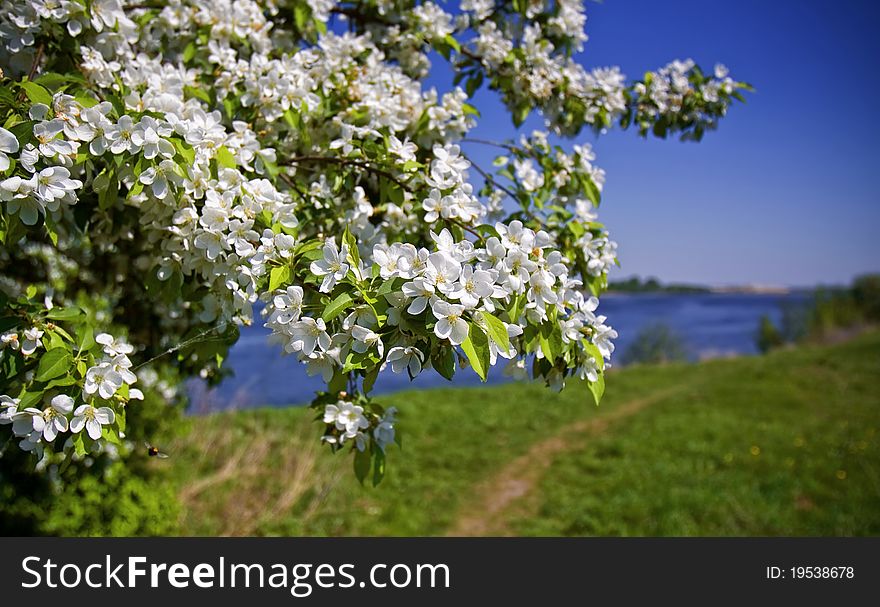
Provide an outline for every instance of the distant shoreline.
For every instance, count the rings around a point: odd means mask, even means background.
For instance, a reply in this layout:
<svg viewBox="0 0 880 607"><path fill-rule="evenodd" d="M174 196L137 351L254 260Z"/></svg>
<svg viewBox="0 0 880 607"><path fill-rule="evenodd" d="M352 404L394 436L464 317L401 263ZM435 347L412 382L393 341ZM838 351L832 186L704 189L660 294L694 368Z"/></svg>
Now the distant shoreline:
<svg viewBox="0 0 880 607"><path fill-rule="evenodd" d="M808 294L815 290L810 288L759 286L704 287L692 287L684 289L672 288L645 289L641 290L618 289L611 285L602 296L643 295L655 295L659 294L674 295L781 295Z"/></svg>
<svg viewBox="0 0 880 607"><path fill-rule="evenodd" d="M624 280L610 281L608 285L608 293L628 294L649 293L694 294L712 293L717 294L751 294L788 295L794 293L805 293L812 292L815 288L805 287L792 287L775 285L759 284L709 286L697 284L677 283L664 284L655 278L642 279L638 277L634 277Z"/></svg>

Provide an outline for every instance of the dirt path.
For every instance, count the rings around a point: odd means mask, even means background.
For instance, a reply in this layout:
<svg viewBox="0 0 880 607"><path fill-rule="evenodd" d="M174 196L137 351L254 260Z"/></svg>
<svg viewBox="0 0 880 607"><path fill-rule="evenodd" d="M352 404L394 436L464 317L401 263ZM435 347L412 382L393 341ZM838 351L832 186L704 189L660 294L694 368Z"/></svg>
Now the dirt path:
<svg viewBox="0 0 880 607"><path fill-rule="evenodd" d="M646 397L632 400L616 408L607 415L582 420L535 444L523 455L515 459L492 477L481 483L475 489L474 496L468 500L447 532L448 536L481 536L510 535L505 515L518 508L531 493L557 455L581 443L586 437L595 436L603 432L613 423L633 415L653 404L683 390L685 387L678 386Z"/></svg>

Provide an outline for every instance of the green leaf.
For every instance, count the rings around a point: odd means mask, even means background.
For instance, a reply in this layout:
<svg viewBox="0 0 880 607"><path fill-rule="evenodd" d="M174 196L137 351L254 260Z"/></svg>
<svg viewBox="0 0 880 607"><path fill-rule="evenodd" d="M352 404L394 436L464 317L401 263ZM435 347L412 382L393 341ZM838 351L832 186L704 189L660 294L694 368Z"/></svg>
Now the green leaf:
<svg viewBox="0 0 880 607"><path fill-rule="evenodd" d="M46 314L47 318L55 320L76 320L83 316L83 312L78 308L73 307L63 308L59 308L55 307Z"/></svg>
<svg viewBox="0 0 880 607"><path fill-rule="evenodd" d="M588 383L588 387L592 395L596 405L598 406L604 393L605 387L604 374L599 374L597 381Z"/></svg>
<svg viewBox="0 0 880 607"><path fill-rule="evenodd" d="M462 106L463 113L466 115L471 115L480 116L480 112L476 107L472 105L467 103L463 103Z"/></svg>
<svg viewBox="0 0 880 607"><path fill-rule="evenodd" d="M105 210L111 208L116 202L118 198L119 188L119 184L117 176L115 172L106 176L106 186L103 180L96 179L94 186L99 195L98 200L100 209ZM137 184L143 186L140 182ZM98 189L99 185L102 189Z"/></svg>
<svg viewBox="0 0 880 607"><path fill-rule="evenodd" d="M20 410L37 405L42 399L44 393L41 389L40 391L35 391L25 392L19 395L20 403L19 401L18 409Z"/></svg>
<svg viewBox="0 0 880 607"><path fill-rule="evenodd" d="M64 376L50 381L45 385L44 389L48 391L50 389L56 387L62 387L69 386L74 384L76 380L72 375L68 374Z"/></svg>
<svg viewBox="0 0 880 607"><path fill-rule="evenodd" d="M331 380L328 385L328 391L332 394L336 394L341 391L345 390L347 382L347 375L338 370L334 374Z"/></svg>
<svg viewBox="0 0 880 607"><path fill-rule="evenodd" d="M353 370L366 368L366 363L364 362L369 360L369 353L358 353L351 350L347 356L343 366L343 373Z"/></svg>
<svg viewBox="0 0 880 607"><path fill-rule="evenodd" d="M207 92L202 89L187 85L184 88L184 92L191 97L198 99L206 103L211 104L212 100L210 96Z"/></svg>
<svg viewBox="0 0 880 607"><path fill-rule="evenodd" d="M364 378L363 383L363 390L364 394L368 394L372 389L378 376L380 369L380 365L376 364L369 370Z"/></svg>
<svg viewBox="0 0 880 607"><path fill-rule="evenodd" d="M296 27L299 31L303 31L311 20L311 11L305 3L297 3L294 8L294 19Z"/></svg>
<svg viewBox="0 0 880 607"><path fill-rule="evenodd" d="M19 317L11 316L0 318L0 333L5 332L14 327L18 326L23 322Z"/></svg>
<svg viewBox="0 0 880 607"><path fill-rule="evenodd" d="M290 267L285 265L276 267L271 270L270 275L269 290L273 291L277 289L282 285L287 283L290 278Z"/></svg>
<svg viewBox="0 0 880 607"><path fill-rule="evenodd" d="M323 245L323 241L318 239L313 239L305 241L296 247L294 251L295 256L303 255L308 252L316 250L321 249Z"/></svg>
<svg viewBox="0 0 880 607"><path fill-rule="evenodd" d="M96 343L94 339L94 331L92 327L87 325L81 331L81 335L78 347L78 351L83 351L88 350L93 347Z"/></svg>
<svg viewBox="0 0 880 607"><path fill-rule="evenodd" d="M596 362L600 370L604 371L605 367L605 363L604 358L598 348L598 347L591 343L585 339L582 339L581 342L583 349L591 355Z"/></svg>
<svg viewBox="0 0 880 607"><path fill-rule="evenodd" d="M523 104L525 105L520 106L514 110L513 117L514 124L518 127L524 123L530 112L531 108L528 104Z"/></svg>
<svg viewBox="0 0 880 607"><path fill-rule="evenodd" d="M113 444L118 445L122 444L115 431L111 428L105 426L102 430L102 437L107 441Z"/></svg>
<svg viewBox="0 0 880 607"><path fill-rule="evenodd" d="M589 177L585 177L582 182L585 196L592 202L594 206L598 207L600 203L601 194L594 182Z"/></svg>
<svg viewBox="0 0 880 607"><path fill-rule="evenodd" d="M368 451L360 451L355 448L354 465L354 472L357 479L361 484L363 484L369 473L371 466L371 457Z"/></svg>
<svg viewBox="0 0 880 607"><path fill-rule="evenodd" d="M23 82L19 84L25 91L28 98L34 103L41 103L51 107L53 99L51 93L45 88L35 82Z"/></svg>
<svg viewBox="0 0 880 607"><path fill-rule="evenodd" d="M62 375L66 373L71 363L71 354L68 349L62 347L51 349L41 357L35 378L38 381L46 381Z"/></svg>
<svg viewBox="0 0 880 607"><path fill-rule="evenodd" d="M287 123L293 130L298 130L302 127L299 114L295 112L291 109L288 109L284 112L283 117Z"/></svg>
<svg viewBox="0 0 880 607"><path fill-rule="evenodd" d="M191 146L184 141L178 138L172 138L171 140L181 157L190 165L194 163L195 157L195 151Z"/></svg>
<svg viewBox="0 0 880 607"><path fill-rule="evenodd" d="M358 266L360 261L359 252L356 239L347 226L343 235L343 241L348 247L350 256L353 262L354 267Z"/></svg>
<svg viewBox="0 0 880 607"><path fill-rule="evenodd" d="M327 305L322 313L322 317L325 322L329 322L335 318L346 309L353 300L353 298L347 293L342 293Z"/></svg>
<svg viewBox="0 0 880 607"><path fill-rule="evenodd" d="M73 435L73 443L76 455L79 456L84 456L87 452L84 441L85 440L82 432Z"/></svg>
<svg viewBox="0 0 880 607"><path fill-rule="evenodd" d="M234 157L232 153L224 146L218 146L216 153L216 159L219 165L226 168L236 168L236 162Z"/></svg>
<svg viewBox="0 0 880 607"><path fill-rule="evenodd" d="M382 283L376 293L378 297L379 296L384 296L396 291L402 281L400 280L391 279L383 282Z"/></svg>
<svg viewBox="0 0 880 607"><path fill-rule="evenodd" d="M461 47L458 41L451 35L446 35L443 40L452 48L457 52L461 53Z"/></svg>
<svg viewBox="0 0 880 607"><path fill-rule="evenodd" d="M385 474L385 457L384 453L380 448L375 448L373 455L373 479L372 483L374 487L379 485L383 479Z"/></svg>
<svg viewBox="0 0 880 607"><path fill-rule="evenodd" d="M98 104L98 100L91 96L87 94L81 94L75 96L76 101L85 108L89 108L93 107Z"/></svg>
<svg viewBox="0 0 880 607"><path fill-rule="evenodd" d="M47 350L55 348L60 348L65 349L64 341L60 334L56 333L55 331L51 331L47 330L44 335L43 342Z"/></svg>
<svg viewBox="0 0 880 607"><path fill-rule="evenodd" d="M502 321L490 313L483 311L482 315L486 322L488 333L493 342L497 344L500 350L505 351L509 349L510 345L510 341L506 326Z"/></svg>
<svg viewBox="0 0 880 607"><path fill-rule="evenodd" d="M431 358L431 362L434 369L442 376L448 380L452 380L455 373L455 361L453 348L444 346L435 354Z"/></svg>
<svg viewBox="0 0 880 607"><path fill-rule="evenodd" d="M476 372L485 383L487 376L490 360L490 353L488 339L486 335L481 328L475 324L470 324L469 334L461 346L472 366Z"/></svg>
<svg viewBox="0 0 880 607"><path fill-rule="evenodd" d="M190 62L195 56L198 48L194 41L191 41L185 48L182 56L184 63Z"/></svg>
<svg viewBox="0 0 880 607"><path fill-rule="evenodd" d="M51 90L56 90L71 83L87 84L87 81L83 77L70 74L62 74L51 72L47 72L33 79L33 81Z"/></svg>
<svg viewBox="0 0 880 607"><path fill-rule="evenodd" d="M491 225L485 224L480 225L473 228L481 235L482 238L487 239L493 236L500 239L500 235L495 227Z"/></svg>
<svg viewBox="0 0 880 607"><path fill-rule="evenodd" d="M562 353L563 346L561 330L557 322L543 324L540 329L540 342L542 350L546 358L551 362L557 358Z"/></svg>
<svg viewBox="0 0 880 607"><path fill-rule="evenodd" d="M387 194L390 201L398 205L402 205L404 202L404 192L402 188L396 185L387 185Z"/></svg>
<svg viewBox="0 0 880 607"><path fill-rule="evenodd" d="M484 79L484 75L482 71L478 71L475 76L468 78L465 87L468 97L473 97L476 91L480 88L482 84Z"/></svg>

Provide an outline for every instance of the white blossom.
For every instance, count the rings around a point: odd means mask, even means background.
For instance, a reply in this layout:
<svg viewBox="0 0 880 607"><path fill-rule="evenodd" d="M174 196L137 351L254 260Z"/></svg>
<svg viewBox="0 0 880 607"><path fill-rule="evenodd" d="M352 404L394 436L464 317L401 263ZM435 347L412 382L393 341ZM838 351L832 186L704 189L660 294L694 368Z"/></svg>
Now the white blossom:
<svg viewBox="0 0 880 607"><path fill-rule="evenodd" d="M74 415L69 425L71 433L79 433L85 428L87 433L91 439L96 440L100 439L102 435L102 426L112 425L115 421L115 414L113 410L108 407L102 407L96 408L88 403L80 406L74 411Z"/></svg>
<svg viewBox="0 0 880 607"><path fill-rule="evenodd" d="M464 309L463 305L451 304L442 300L437 300L432 305L432 311L437 320L434 328L434 332L440 339L447 339L454 345L460 345L468 337L469 325L463 317Z"/></svg>
<svg viewBox="0 0 880 607"><path fill-rule="evenodd" d="M323 248L323 258L315 261L311 263L310 268L315 275L324 277L319 290L325 293L331 292L338 281L343 279L348 273L350 266L347 262L348 253L348 249L347 245L343 244L341 249L336 247L335 239L330 238L325 241Z"/></svg>
<svg viewBox="0 0 880 607"><path fill-rule="evenodd" d="M413 378L421 373L424 356L418 348L411 346L397 346L390 349L386 359L391 368L394 373L400 373L407 369L410 376Z"/></svg>

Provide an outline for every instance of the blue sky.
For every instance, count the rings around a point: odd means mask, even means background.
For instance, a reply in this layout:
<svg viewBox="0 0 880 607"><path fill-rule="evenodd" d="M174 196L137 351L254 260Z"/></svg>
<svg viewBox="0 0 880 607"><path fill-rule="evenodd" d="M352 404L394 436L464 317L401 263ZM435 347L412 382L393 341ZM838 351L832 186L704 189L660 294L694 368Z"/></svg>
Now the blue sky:
<svg viewBox="0 0 880 607"><path fill-rule="evenodd" d="M598 138L586 133L579 138L592 142L608 178L599 215L620 245L621 269L615 272L618 278L633 274L708 284L752 283L790 285L845 283L858 273L880 270L880 197L872 177L880 168L880 127L874 107L880 95L876 67L880 54L880 38L874 31L880 21L880 3L848 1L831 2L784 0L610 0L587 4L589 40L581 57L586 67L618 65L632 78L673 59L691 57L706 68L719 61L730 67L733 77L751 82L757 90L745 104L737 104L717 131L708 134L700 144L640 139L635 132L613 132ZM483 92L475 100L483 116L473 135L499 139L517 135L492 93ZM471 156L488 166L494 151L468 145ZM538 120L528 121L525 129L540 125Z"/></svg>

